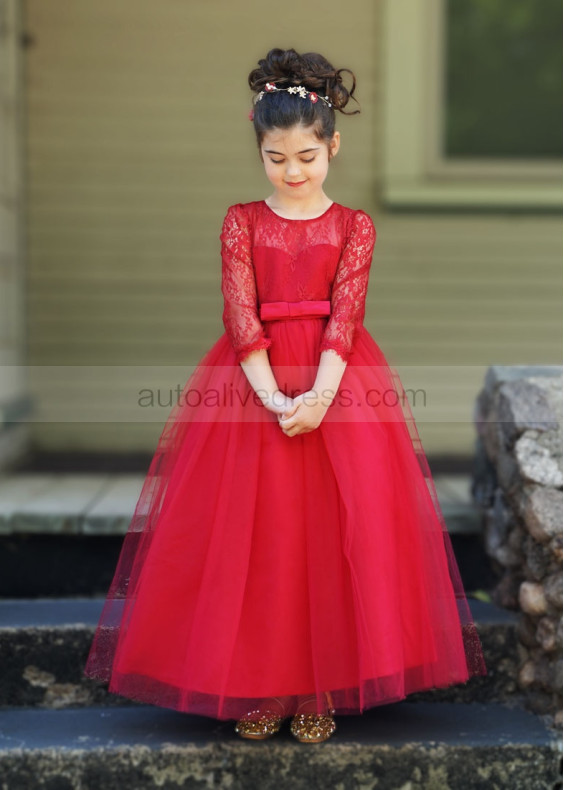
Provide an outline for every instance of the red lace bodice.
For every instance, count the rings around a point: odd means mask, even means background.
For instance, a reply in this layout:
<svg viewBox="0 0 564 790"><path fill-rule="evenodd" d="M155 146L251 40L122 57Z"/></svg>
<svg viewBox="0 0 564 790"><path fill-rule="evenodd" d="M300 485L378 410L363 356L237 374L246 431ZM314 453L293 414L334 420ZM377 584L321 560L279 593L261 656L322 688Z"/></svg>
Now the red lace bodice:
<svg viewBox="0 0 564 790"><path fill-rule="evenodd" d="M263 200L234 205L228 207L220 236L222 244L222 291L224 299L223 323L240 363L252 350L270 347L272 341L265 333L259 317L261 304L265 302L320 300L331 300L331 311L318 350L333 349L347 362L351 354L355 330L363 323L370 267L377 234L370 216L362 210L356 210L334 203L319 217L305 220L281 218Z"/></svg>

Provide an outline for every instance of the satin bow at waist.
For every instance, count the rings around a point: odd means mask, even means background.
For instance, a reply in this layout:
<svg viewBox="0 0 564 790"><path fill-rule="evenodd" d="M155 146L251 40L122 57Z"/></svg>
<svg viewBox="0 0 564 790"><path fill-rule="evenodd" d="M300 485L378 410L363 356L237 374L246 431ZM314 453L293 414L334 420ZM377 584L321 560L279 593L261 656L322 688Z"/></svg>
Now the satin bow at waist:
<svg viewBox="0 0 564 790"><path fill-rule="evenodd" d="M331 311L331 302L328 300L307 300L296 302L265 302L260 305L260 321L277 320L287 320L311 317L328 316Z"/></svg>

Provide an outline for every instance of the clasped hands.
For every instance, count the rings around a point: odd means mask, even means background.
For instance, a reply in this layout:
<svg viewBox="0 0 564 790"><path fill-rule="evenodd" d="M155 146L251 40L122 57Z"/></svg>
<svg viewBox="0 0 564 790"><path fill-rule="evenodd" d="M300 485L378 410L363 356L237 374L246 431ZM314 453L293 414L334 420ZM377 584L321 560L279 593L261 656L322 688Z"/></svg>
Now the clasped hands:
<svg viewBox="0 0 564 790"><path fill-rule="evenodd" d="M313 431L320 425L332 401L315 390L309 390L292 398L279 390L263 401L265 408L277 415L280 428L287 436L292 437L296 435Z"/></svg>

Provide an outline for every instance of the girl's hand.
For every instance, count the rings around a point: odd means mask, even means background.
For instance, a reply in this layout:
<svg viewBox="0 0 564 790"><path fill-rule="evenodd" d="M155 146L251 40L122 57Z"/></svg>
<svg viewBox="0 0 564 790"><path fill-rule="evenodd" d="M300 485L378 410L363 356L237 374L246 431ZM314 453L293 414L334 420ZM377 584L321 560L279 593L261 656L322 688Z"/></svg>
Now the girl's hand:
<svg viewBox="0 0 564 790"><path fill-rule="evenodd" d="M279 418L279 423L281 428L286 435L291 437L299 434L311 432L319 427L328 409L330 404L322 400L318 393L312 389L297 396L293 399L293 406Z"/></svg>
<svg viewBox="0 0 564 790"><path fill-rule="evenodd" d="M285 394L281 390L277 390L269 396L262 398L263 405L267 410L276 414L280 418L285 413L291 410L293 406L293 399Z"/></svg>

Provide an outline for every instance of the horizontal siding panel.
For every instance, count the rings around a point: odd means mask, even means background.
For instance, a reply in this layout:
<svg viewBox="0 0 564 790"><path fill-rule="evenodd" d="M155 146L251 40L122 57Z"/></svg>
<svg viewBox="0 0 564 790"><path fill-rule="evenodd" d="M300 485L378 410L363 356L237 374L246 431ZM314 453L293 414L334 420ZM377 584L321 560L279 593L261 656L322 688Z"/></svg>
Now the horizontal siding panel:
<svg viewBox="0 0 564 790"><path fill-rule="evenodd" d="M44 253L36 263L34 278L37 284L43 286L50 285L57 289L68 286L68 268L73 265L76 285L80 288L87 284L112 284L129 283L143 288L150 283L154 286L169 290L173 287L214 283L221 271L221 258L219 253L198 261L186 253L147 256L140 252L134 255L119 255L110 250L105 254L95 252L89 256L78 250L74 253L57 253L55 257ZM552 283L539 281L539 266L535 277L533 272L528 272L517 281L499 277L489 279L487 283L465 278L463 270L459 279L453 271L439 283L431 281L431 286L438 302L443 301L444 295L463 294L472 289L486 298L493 292L492 299L499 298L496 292L503 290L509 300L513 298L532 296L546 298L557 305L560 301ZM407 302L412 296L413 277L377 272L373 266L369 288L369 298L376 302L381 292L385 292L388 298L397 293L397 299L402 300L407 289ZM191 265L187 271L188 259ZM160 271L154 266L158 263Z"/></svg>
<svg viewBox="0 0 564 790"><path fill-rule="evenodd" d="M56 361L47 362L53 345L38 340L38 348L44 350L43 359L34 363L38 365L65 364L179 364L186 361L184 350L189 347L199 356L204 354L224 331L218 324L217 332L205 338L198 332L167 336L164 332L157 340L154 336L145 338L136 336L127 337L122 345L115 335L85 340L78 338L68 339ZM538 341L524 341L516 352L515 344L509 341L492 341L487 356L482 349L476 352L476 344L469 340L457 342L456 347L443 337L434 341L430 350L428 341L409 337L402 340L391 339L372 331L375 342L394 364L429 365L466 365L470 366L498 364L496 358L501 355L512 356L511 364L559 364L547 353L537 353ZM131 356L111 356L117 350L123 352L131 350ZM164 350L169 354L165 363L161 357Z"/></svg>
<svg viewBox="0 0 564 790"><path fill-rule="evenodd" d="M131 452L144 451L155 446L163 427L153 423L108 423L98 422L81 424L43 423L36 427L38 434L45 445L54 450L63 451L75 446L77 450L106 451L111 437L111 444L115 452ZM471 425L452 423L441 424L434 423L418 426L419 433L425 452L431 455L449 452L459 453L461 448L473 443L474 429Z"/></svg>
<svg viewBox="0 0 564 790"><path fill-rule="evenodd" d="M154 315L159 321L185 323L188 319L180 313L184 306L199 311L203 317L211 309L217 310L221 307L219 299L216 295L185 294L180 297L153 298L147 295L138 298L128 293L121 297L117 293L112 296L102 295L97 303L83 294L79 296L70 295L61 308L62 312L54 312L61 302L60 296L49 297L41 293L30 295L35 304L36 318L50 316L53 323L60 322L61 317L79 321L102 315L126 323L136 317L131 312L137 312L147 320ZM551 317L550 312L543 317L523 311L516 315L508 306L505 319L494 310L490 316L478 315L475 308L461 302L458 306L451 303L440 312L422 313L417 320L417 327L422 328L426 327L439 332L452 327L458 319L459 327L466 326L475 327L476 334L485 329L497 329L501 320L507 329L519 330L526 323L528 333L536 328L545 331L554 331L554 319L558 318L557 304ZM368 318L373 314L378 317L378 325L382 325L386 319L393 323L400 323L388 309L383 316L376 303L373 309L369 303L365 311ZM124 297L129 299L127 313L123 309ZM397 300L398 308L405 306L405 302ZM411 324L405 331L412 333L414 328ZM417 307L415 300L412 306Z"/></svg>

